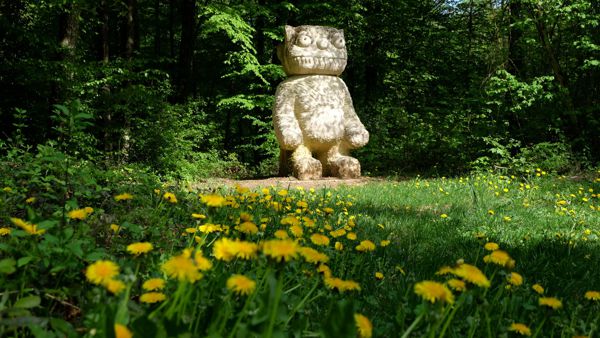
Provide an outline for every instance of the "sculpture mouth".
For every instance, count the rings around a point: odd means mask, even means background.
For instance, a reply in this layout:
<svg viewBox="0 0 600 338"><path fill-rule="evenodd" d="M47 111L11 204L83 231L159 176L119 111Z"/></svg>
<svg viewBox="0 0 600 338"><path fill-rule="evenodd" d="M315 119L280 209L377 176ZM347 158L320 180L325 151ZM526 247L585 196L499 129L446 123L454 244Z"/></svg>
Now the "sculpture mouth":
<svg viewBox="0 0 600 338"><path fill-rule="evenodd" d="M346 58L319 57L311 56L294 56L293 59L296 63L305 67L312 68L344 68L346 64L347 60Z"/></svg>

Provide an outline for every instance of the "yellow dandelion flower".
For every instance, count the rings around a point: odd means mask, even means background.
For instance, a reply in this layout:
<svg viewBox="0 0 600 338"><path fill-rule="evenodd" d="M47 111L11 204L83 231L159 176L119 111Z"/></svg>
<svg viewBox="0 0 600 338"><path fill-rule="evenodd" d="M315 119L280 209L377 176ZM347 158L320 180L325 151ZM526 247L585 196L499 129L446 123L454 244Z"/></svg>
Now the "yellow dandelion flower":
<svg viewBox="0 0 600 338"><path fill-rule="evenodd" d="M199 271L193 260L190 258L190 254L185 251L180 255L172 257L161 266L162 271L170 277L178 279L180 281L187 281L193 283L202 278L203 276Z"/></svg>
<svg viewBox="0 0 600 338"><path fill-rule="evenodd" d="M133 333L124 325L118 324L119 323L115 324L114 325L115 337L118 338L131 338L133 337Z"/></svg>
<svg viewBox="0 0 600 338"><path fill-rule="evenodd" d="M207 223L198 227L198 230L203 233L208 234L216 232L219 232L223 230L223 228L219 225L214 224L210 223Z"/></svg>
<svg viewBox="0 0 600 338"><path fill-rule="evenodd" d="M119 274L119 266L115 263L111 261L107 260L100 260L93 263L86 268L86 277L91 283L99 285L104 284L111 280Z"/></svg>
<svg viewBox="0 0 600 338"><path fill-rule="evenodd" d="M357 237L356 233L352 232L351 232L349 233L348 233L346 237L348 238L346 239L352 240L356 240L357 238Z"/></svg>
<svg viewBox="0 0 600 338"><path fill-rule="evenodd" d="M280 223L283 225L300 225L300 221L296 216L292 215L289 215L281 219Z"/></svg>
<svg viewBox="0 0 600 338"><path fill-rule="evenodd" d="M255 281L243 275L235 274L228 278L226 284L227 288L233 292L239 295L248 295L252 293L255 289L256 285Z"/></svg>
<svg viewBox="0 0 600 338"><path fill-rule="evenodd" d="M212 269L213 265L211 261L207 258L203 256L202 252L200 250L196 251L194 257L194 261L196 265L200 271L207 271L211 269Z"/></svg>
<svg viewBox="0 0 600 338"><path fill-rule="evenodd" d="M1 227L0 230L0 236L6 236L10 234L11 233L11 229L6 227Z"/></svg>
<svg viewBox="0 0 600 338"><path fill-rule="evenodd" d="M562 306L562 302L558 299L554 297L540 297L539 300L539 305L542 306L546 306L551 308L555 310L561 308Z"/></svg>
<svg viewBox="0 0 600 338"><path fill-rule="evenodd" d="M258 233L258 228L255 223L248 221L246 221L242 223L235 227L236 230L245 234L252 235Z"/></svg>
<svg viewBox="0 0 600 338"><path fill-rule="evenodd" d="M122 227L116 224L112 224L111 223L110 228L114 233L118 233L120 230L121 228Z"/></svg>
<svg viewBox="0 0 600 338"><path fill-rule="evenodd" d="M356 282L351 280L346 280L342 282L340 290L341 292L350 291L360 291L361 289L360 285Z"/></svg>
<svg viewBox="0 0 600 338"><path fill-rule="evenodd" d="M453 273L454 269L448 266L443 266L434 274L439 275L445 275Z"/></svg>
<svg viewBox="0 0 600 338"><path fill-rule="evenodd" d="M302 218L303 223L304 221L304 226L308 227L309 228L315 227L316 223L315 220L312 219L308 217L304 216Z"/></svg>
<svg viewBox="0 0 600 338"><path fill-rule="evenodd" d="M298 208L304 209L308 208L308 203L305 201L298 201L296 204Z"/></svg>
<svg viewBox="0 0 600 338"><path fill-rule="evenodd" d="M536 283L536 284L533 285L532 288L535 292L541 295L543 294L545 290L544 289L541 285Z"/></svg>
<svg viewBox="0 0 600 338"><path fill-rule="evenodd" d="M513 260L512 259L508 253L502 250L494 250L496 251L492 251L489 255L485 255L483 259L485 263L492 263L505 267L510 267Z"/></svg>
<svg viewBox="0 0 600 338"><path fill-rule="evenodd" d="M174 194L170 192L165 192L163 195L163 199L167 200L169 202L174 204L178 202L177 198L176 198L175 194Z"/></svg>
<svg viewBox="0 0 600 338"><path fill-rule="evenodd" d="M276 193L280 196L284 197L288 195L288 190L284 189L280 190Z"/></svg>
<svg viewBox="0 0 600 338"><path fill-rule="evenodd" d="M240 215L240 220L243 222L249 222L253 221L253 216L250 214L246 212L241 212Z"/></svg>
<svg viewBox="0 0 600 338"><path fill-rule="evenodd" d="M111 279L109 280L103 284L107 290L114 294L118 294L125 289L126 285L121 281L119 280Z"/></svg>
<svg viewBox="0 0 600 338"><path fill-rule="evenodd" d="M481 287L488 288L491 284L485 275L476 267L472 265L463 263L457 266L452 272L455 275L461 278L466 281Z"/></svg>
<svg viewBox="0 0 600 338"><path fill-rule="evenodd" d="M495 211L491 209L489 209L488 212L489 215L494 215L495 213Z"/></svg>
<svg viewBox="0 0 600 338"><path fill-rule="evenodd" d="M600 292L598 291L587 291L584 296L586 299L594 301L600 301Z"/></svg>
<svg viewBox="0 0 600 338"><path fill-rule="evenodd" d="M375 278L379 280L382 280L384 277L383 273L379 272L375 272Z"/></svg>
<svg viewBox="0 0 600 338"><path fill-rule="evenodd" d="M136 256L150 252L153 248L153 247L152 243L146 242L137 242L131 244L127 246L127 251L133 255L137 255Z"/></svg>
<svg viewBox="0 0 600 338"><path fill-rule="evenodd" d="M31 204L35 202L36 200L36 198L34 197L30 197L28 198L24 201L28 204Z"/></svg>
<svg viewBox="0 0 600 338"><path fill-rule="evenodd" d="M139 301L143 303L155 303L164 301L166 299L166 295L162 293L158 292L150 292L140 295Z"/></svg>
<svg viewBox="0 0 600 338"><path fill-rule="evenodd" d="M341 229L334 230L329 232L330 235L334 238L340 237L345 235L346 234L346 230L343 228L339 228Z"/></svg>
<svg viewBox="0 0 600 338"><path fill-rule="evenodd" d="M489 242L484 245L484 249L488 251L494 251L499 249L499 245L497 243L491 242Z"/></svg>
<svg viewBox="0 0 600 338"><path fill-rule="evenodd" d="M213 247L213 255L216 259L226 261L230 261L234 259L238 250L237 249L237 243L234 241L227 238L222 238L214 242Z"/></svg>
<svg viewBox="0 0 600 338"><path fill-rule="evenodd" d="M310 235L310 239L312 243L318 246L328 246L330 242L330 239L325 235L317 233Z"/></svg>
<svg viewBox="0 0 600 338"><path fill-rule="evenodd" d="M358 246L356 246L356 250L363 252L375 251L376 246L372 241L368 240L362 240Z"/></svg>
<svg viewBox="0 0 600 338"><path fill-rule="evenodd" d="M75 219L82 220L86 218L87 218L88 214L84 209L76 209L69 212L68 212L67 216L72 219Z"/></svg>
<svg viewBox="0 0 600 338"><path fill-rule="evenodd" d="M123 194L119 194L115 196L114 197L115 201L129 200L133 199L133 195L132 195L128 193L121 193Z"/></svg>
<svg viewBox="0 0 600 338"><path fill-rule="evenodd" d="M258 250L258 245L255 243L244 241L236 241L237 246L236 244L235 249L236 247L235 257L241 259L248 260L256 258Z"/></svg>
<svg viewBox="0 0 600 338"><path fill-rule="evenodd" d="M457 279L452 278L447 281L448 286L454 290L458 292L461 292L466 290L466 284L464 281Z"/></svg>
<svg viewBox="0 0 600 338"><path fill-rule="evenodd" d="M335 250L340 251L342 251L344 247L345 246L341 243L342 242L336 241L334 245Z"/></svg>
<svg viewBox="0 0 600 338"><path fill-rule="evenodd" d="M515 332L521 335L527 336L531 336L531 331L529 327L524 324L520 323L512 323L509 328L508 330L511 331Z"/></svg>
<svg viewBox="0 0 600 338"><path fill-rule="evenodd" d="M290 240L283 240L276 239L272 240L264 241L262 250L265 255L280 262L283 261L289 261L297 257L299 248L298 244L294 241Z"/></svg>
<svg viewBox="0 0 600 338"><path fill-rule="evenodd" d="M385 247L389 245L390 244L390 240L382 240L381 242L380 240L380 245L381 247Z"/></svg>
<svg viewBox="0 0 600 338"><path fill-rule="evenodd" d="M322 273L324 277L331 277L331 271L329 267L325 264L318 265L317 272Z"/></svg>
<svg viewBox="0 0 600 338"><path fill-rule="evenodd" d="M275 238L282 239L288 239L289 237L287 231L283 230L280 229L280 230L275 231L274 236Z"/></svg>
<svg viewBox="0 0 600 338"><path fill-rule="evenodd" d="M323 207L323 212L327 213L328 214L332 214L334 211L335 210L329 207L325 207L324 209Z"/></svg>
<svg viewBox="0 0 600 338"><path fill-rule="evenodd" d="M150 291L160 290L164 288L165 286L166 281L164 279L160 278L153 278L146 281L142 284L142 288L145 290Z"/></svg>
<svg viewBox="0 0 600 338"><path fill-rule="evenodd" d="M356 282L351 280L343 280L339 278L329 276L325 276L324 281L325 285L330 289L336 289L340 292L351 291L361 291L360 285Z"/></svg>
<svg viewBox="0 0 600 338"><path fill-rule="evenodd" d="M356 326L358 335L359 338L371 338L372 336L372 324L370 320L365 316L359 313L355 313L354 316Z"/></svg>
<svg viewBox="0 0 600 338"><path fill-rule="evenodd" d="M451 304L454 302L454 297L452 293L445 285L438 282L425 280L414 285L414 292L425 300L434 303L437 301L439 301Z"/></svg>
<svg viewBox="0 0 600 338"><path fill-rule="evenodd" d="M522 285L523 281L523 277L519 273L513 272L512 272L508 275L507 279L508 283L514 286L518 286Z"/></svg>
<svg viewBox="0 0 600 338"><path fill-rule="evenodd" d="M290 227L289 229L293 236L297 238L302 237L303 233L303 228L299 225L296 224L291 226Z"/></svg>
<svg viewBox="0 0 600 338"><path fill-rule="evenodd" d="M306 262L311 263L317 264L320 263L326 263L329 261L329 257L325 254L318 251L312 248L308 247L301 247L300 249L300 253L304 258Z"/></svg>
<svg viewBox="0 0 600 338"><path fill-rule="evenodd" d="M449 218L448 217L448 215L444 213L439 216L443 219Z"/></svg>
<svg viewBox="0 0 600 338"><path fill-rule="evenodd" d="M201 201L205 204L210 207L221 207L225 205L226 199L223 197L219 195L213 194L209 194L211 195L200 195Z"/></svg>
<svg viewBox="0 0 600 338"><path fill-rule="evenodd" d="M197 213L192 213L192 217L196 219L206 219L206 215Z"/></svg>

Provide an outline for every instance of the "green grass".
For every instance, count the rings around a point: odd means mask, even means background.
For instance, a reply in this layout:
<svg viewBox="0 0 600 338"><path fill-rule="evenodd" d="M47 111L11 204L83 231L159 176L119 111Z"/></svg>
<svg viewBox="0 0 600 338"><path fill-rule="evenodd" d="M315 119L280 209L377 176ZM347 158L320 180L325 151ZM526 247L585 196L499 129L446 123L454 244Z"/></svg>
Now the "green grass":
<svg viewBox="0 0 600 338"><path fill-rule="evenodd" d="M517 335L508 329L513 322L526 324L534 337L598 336L600 301L583 297L589 290L600 290L600 172L576 181L535 171L528 177L508 177L484 174L458 178L391 180L329 190L305 191L275 187L254 192L225 188L216 192L228 199L226 205L211 208L196 192L169 187L147 177L107 175L103 183L73 174L71 194L64 207L61 188L29 179L13 182L0 192L0 226L11 230L10 234L0 237L0 335L86 335L113 337L115 323L125 325L138 336L157 337L181 335L258 337L299 336L345 337L359 335L353 321L355 312L368 316L373 325L373 336L490 337ZM361 291L340 291L326 287L330 281L312 264L298 257L286 263L273 260L261 248L253 259L220 260L215 249L222 237L260 244L273 239L277 230L284 230L293 238L290 225L280 222L290 215L297 216L303 232L297 242L327 255L332 276L359 283ZM491 282L489 289L468 283L466 292L453 291L454 302L427 302L415 293L415 285L427 279L445 284L451 276L435 274L443 266L454 267L463 262L477 266ZM161 266L187 248L200 253L214 264L201 279L192 283L169 278ZM99 259L110 260L121 268L116 278L127 288L114 296L104 285L94 285L83 273ZM165 301L154 304L141 303L142 282L150 278L166 278ZM495 242L516 261L513 269L483 262L485 243ZM225 285L231 274L243 274L256 282L256 288L247 296L234 294ZM536 282L545 288L545 296L561 299L562 308L552 309L538 305L539 296L531 288ZM47 231L41 235L29 235L10 221L10 217L19 217ZM133 257L125 248L133 242L151 242L155 248L148 253ZM82 220L67 217L63 212L89 206L95 210ZM229 227L211 234L187 232L210 223ZM243 233L238 226L251 216L259 231ZM324 247L311 242L310 236L315 233L328 235L330 244ZM374 251L360 252L356 246L365 239L377 244ZM515 272L523 276L523 285L509 285L506 277ZM356 240L343 235L335 239L331 231L343 228L356 234ZM113 196L125 192L133 194L133 200L116 201ZM173 192L179 201L171 203L164 198L164 192ZM192 213L206 214L206 219L192 218ZM117 233L111 223L121 227Z"/></svg>

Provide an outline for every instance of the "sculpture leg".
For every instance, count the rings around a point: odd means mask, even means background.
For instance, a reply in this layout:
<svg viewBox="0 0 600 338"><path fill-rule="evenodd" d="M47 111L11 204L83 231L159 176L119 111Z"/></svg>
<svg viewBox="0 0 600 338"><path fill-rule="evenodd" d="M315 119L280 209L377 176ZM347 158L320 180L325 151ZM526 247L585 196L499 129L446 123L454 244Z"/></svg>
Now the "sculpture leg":
<svg viewBox="0 0 600 338"><path fill-rule="evenodd" d="M279 176L284 177L289 175L291 170L290 167L292 151L283 149L284 148L280 148L279 167Z"/></svg>
<svg viewBox="0 0 600 338"><path fill-rule="evenodd" d="M294 176L301 180L319 179L322 175L322 166L321 162L313 158L310 150L305 146L301 145L296 149L292 155L293 168L293 172Z"/></svg>
<svg viewBox="0 0 600 338"><path fill-rule="evenodd" d="M327 152L325 161L328 172L331 176L333 176L345 179L350 178L357 178L361 176L361 169L360 164L358 160L352 157L345 155L346 152L338 146L334 146Z"/></svg>

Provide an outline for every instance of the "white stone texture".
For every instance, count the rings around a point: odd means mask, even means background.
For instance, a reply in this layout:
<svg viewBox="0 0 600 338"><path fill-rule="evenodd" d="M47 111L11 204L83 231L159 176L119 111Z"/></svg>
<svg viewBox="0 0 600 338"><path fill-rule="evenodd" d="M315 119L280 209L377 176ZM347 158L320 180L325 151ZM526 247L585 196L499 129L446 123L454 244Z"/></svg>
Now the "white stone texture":
<svg viewBox="0 0 600 338"><path fill-rule="evenodd" d="M343 31L331 27L313 26L302 26L296 27L286 26L285 44L278 47L278 55L289 78L278 85L273 112L273 120L276 134L281 150L280 166L287 166L289 154L294 175L300 179L316 179L325 174L345 178L355 178L360 176L360 163L354 158L348 156L349 150L367 145L369 134L354 111L351 97L346 85L338 76L344 71L347 61L347 56ZM280 173L286 173L284 168Z"/></svg>

